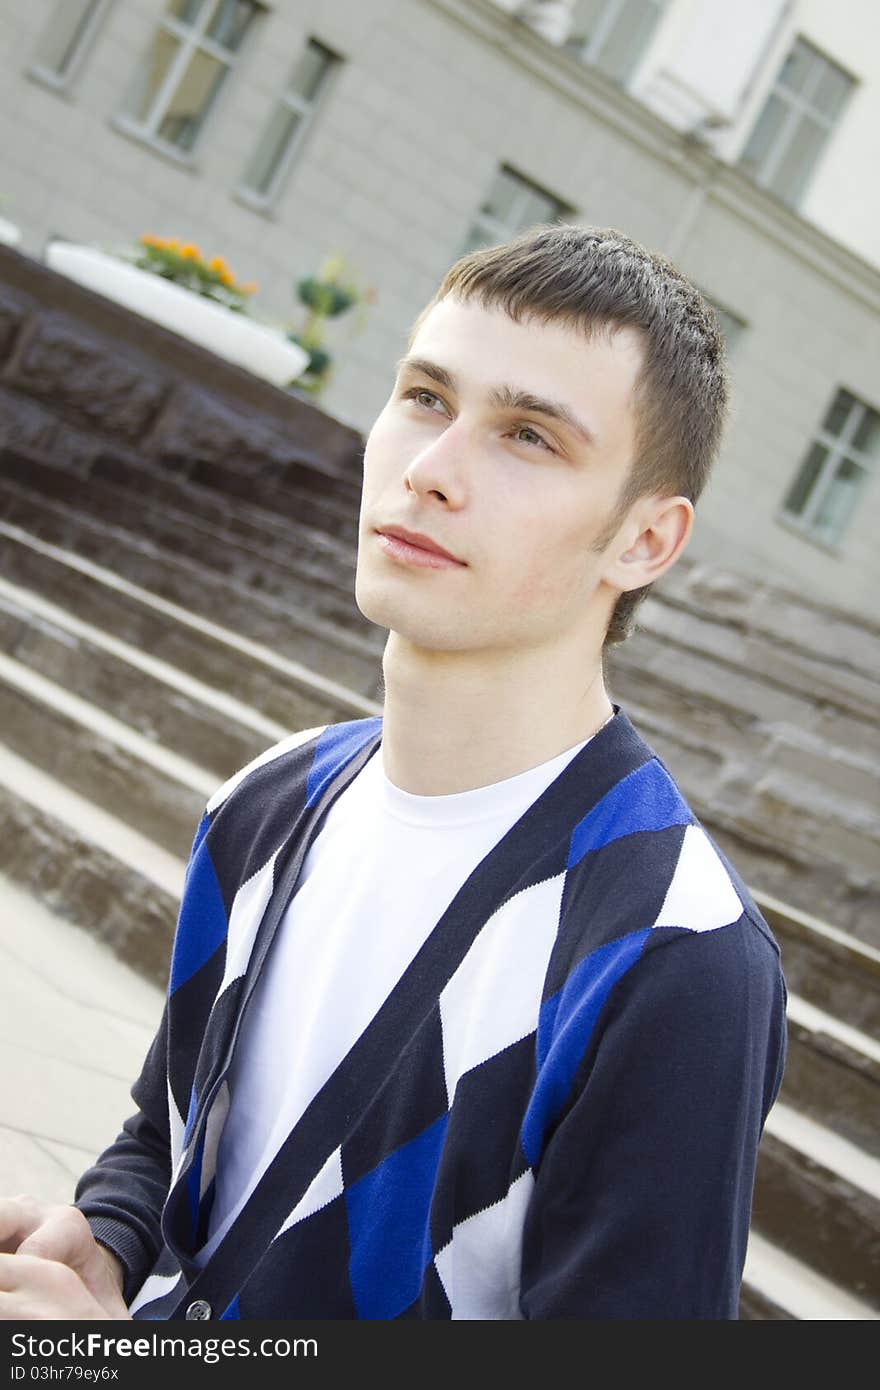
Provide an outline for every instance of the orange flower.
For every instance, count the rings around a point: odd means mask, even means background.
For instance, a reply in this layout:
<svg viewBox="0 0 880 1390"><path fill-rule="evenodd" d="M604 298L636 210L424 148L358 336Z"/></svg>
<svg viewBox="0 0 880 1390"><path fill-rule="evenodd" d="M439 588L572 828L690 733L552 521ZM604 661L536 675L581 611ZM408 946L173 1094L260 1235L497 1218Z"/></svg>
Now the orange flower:
<svg viewBox="0 0 880 1390"><path fill-rule="evenodd" d="M197 261L202 261L202 255L200 249L194 243L187 243L179 248L179 253L182 258ZM178 249L175 245L174 249Z"/></svg>
<svg viewBox="0 0 880 1390"><path fill-rule="evenodd" d="M161 244L159 240L156 236L146 233L141 235L140 240L141 244L150 247L155 247Z"/></svg>
<svg viewBox="0 0 880 1390"><path fill-rule="evenodd" d="M162 248L168 250L177 251L179 252L181 248L181 244L179 240L175 238L166 238L159 243Z"/></svg>
<svg viewBox="0 0 880 1390"><path fill-rule="evenodd" d="M208 264L208 268L216 274L223 284L229 287L234 286L234 278L230 269L224 258L218 255L212 258Z"/></svg>

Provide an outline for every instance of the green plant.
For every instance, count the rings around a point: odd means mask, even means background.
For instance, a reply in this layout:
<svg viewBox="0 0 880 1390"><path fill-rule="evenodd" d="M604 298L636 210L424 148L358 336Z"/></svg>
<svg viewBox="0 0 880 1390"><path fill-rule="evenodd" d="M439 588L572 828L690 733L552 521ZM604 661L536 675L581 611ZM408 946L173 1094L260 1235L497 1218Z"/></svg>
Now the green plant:
<svg viewBox="0 0 880 1390"><path fill-rule="evenodd" d="M332 371L333 358L325 343L326 320L337 318L358 305L365 307L375 301L375 292L372 286L361 288L351 275L344 279L346 265L342 254L334 253L323 262L317 274L300 278L295 285L296 297L307 311L301 327L288 329L287 336L310 355L304 372L290 385L295 389L317 397L325 387Z"/></svg>
<svg viewBox="0 0 880 1390"><path fill-rule="evenodd" d="M235 311L247 312L247 299L259 288L255 282L238 283L224 258L218 255L206 260L197 244L190 242L182 243L174 238L161 238L144 233L139 240L137 253L133 263L138 268L152 272L206 298L211 299Z"/></svg>

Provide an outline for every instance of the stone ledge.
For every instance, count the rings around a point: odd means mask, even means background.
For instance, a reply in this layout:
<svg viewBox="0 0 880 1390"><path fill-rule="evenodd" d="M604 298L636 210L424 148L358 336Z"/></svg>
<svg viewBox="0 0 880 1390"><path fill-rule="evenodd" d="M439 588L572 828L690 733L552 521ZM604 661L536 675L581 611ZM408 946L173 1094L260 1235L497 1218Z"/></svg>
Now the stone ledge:
<svg viewBox="0 0 880 1390"><path fill-rule="evenodd" d="M0 783L0 870L60 916L85 929L108 946L122 960L159 987L165 989L179 900L53 816L48 809L37 807Z"/></svg>
<svg viewBox="0 0 880 1390"><path fill-rule="evenodd" d="M753 1225L760 1234L860 1299L880 1313L880 1205L875 1198L765 1130L760 1147L753 1208Z"/></svg>
<svg viewBox="0 0 880 1390"><path fill-rule="evenodd" d="M7 743L19 757L30 762L177 857L186 860L206 801L219 784L214 777L197 787L184 784L169 772L144 760L135 751L64 710L50 706L39 695L9 684L5 676L0 679L0 723Z"/></svg>
<svg viewBox="0 0 880 1390"><path fill-rule="evenodd" d="M362 434L298 396L282 390L205 349L52 270L39 260L0 244L0 284L13 303L30 302L27 324L49 313L73 335L85 333L91 343L103 342L108 368L123 361L165 392L184 381L208 432L222 450L224 428L231 425L247 439L250 428L269 449L268 459L283 463L306 450L324 468L340 477L357 478L363 446ZM174 431L164 426L160 415L156 425L163 449L174 448ZM103 432L108 441L115 437L111 428ZM44 393L49 379L43 378L39 389ZM213 416L216 426L207 423Z"/></svg>
<svg viewBox="0 0 880 1390"><path fill-rule="evenodd" d="M227 693L289 729L377 714L379 705L285 656L276 647L264 645L169 602L73 555L67 554L23 532L6 528L0 521L0 549L5 577L20 592L29 592L84 621Z"/></svg>

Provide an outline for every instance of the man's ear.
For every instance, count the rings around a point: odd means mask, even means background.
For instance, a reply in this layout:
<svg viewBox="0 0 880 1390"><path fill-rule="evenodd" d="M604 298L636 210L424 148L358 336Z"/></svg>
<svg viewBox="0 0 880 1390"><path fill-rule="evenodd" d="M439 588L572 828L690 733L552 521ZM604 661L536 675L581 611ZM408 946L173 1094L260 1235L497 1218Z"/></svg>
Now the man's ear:
<svg viewBox="0 0 880 1390"><path fill-rule="evenodd" d="M688 543L693 525L694 511L692 503L683 496L658 498L642 498L636 503L619 535L604 576L608 583L624 593L653 583L677 560Z"/></svg>

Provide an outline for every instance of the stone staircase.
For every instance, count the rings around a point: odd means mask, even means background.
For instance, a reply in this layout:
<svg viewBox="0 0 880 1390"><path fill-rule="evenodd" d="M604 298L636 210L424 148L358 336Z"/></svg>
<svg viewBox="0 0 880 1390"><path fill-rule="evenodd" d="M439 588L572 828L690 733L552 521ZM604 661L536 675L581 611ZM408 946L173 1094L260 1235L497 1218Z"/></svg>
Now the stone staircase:
<svg viewBox="0 0 880 1390"><path fill-rule="evenodd" d="M185 864L204 801L222 780L290 730L379 712L383 635L359 616L353 597L360 438L348 427L5 248L0 248L0 871L108 944L145 977L163 986ZM643 605L638 632L609 659L608 687L674 772L700 818L746 878L779 939L789 991L790 1048L785 1080L762 1142L741 1314L750 1319L880 1318L880 629L773 587L717 571L684 557Z"/></svg>
<svg viewBox="0 0 880 1390"><path fill-rule="evenodd" d="M382 635L361 619L352 598L356 484L308 477L242 490L224 469L188 471L99 454L88 469L7 447L0 459L0 869L110 944L119 956L163 985L185 861L204 801L218 783L289 730L378 712ZM762 1142L742 1314L743 1318L880 1317L880 947L877 911L877 682L870 666L878 636L858 628L858 668L829 647L840 639L801 604L823 635L816 644L803 617L780 633L782 597L738 593L733 579L692 566L646 602L638 633L611 659L610 687L677 774L700 817L747 876L782 945L790 991L790 1053L783 1090Z"/></svg>

